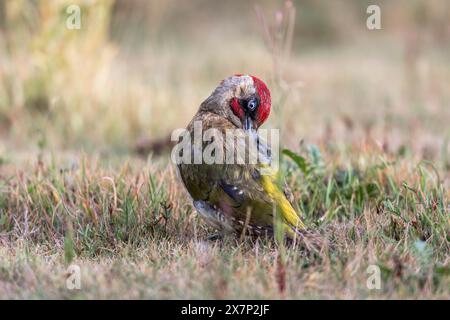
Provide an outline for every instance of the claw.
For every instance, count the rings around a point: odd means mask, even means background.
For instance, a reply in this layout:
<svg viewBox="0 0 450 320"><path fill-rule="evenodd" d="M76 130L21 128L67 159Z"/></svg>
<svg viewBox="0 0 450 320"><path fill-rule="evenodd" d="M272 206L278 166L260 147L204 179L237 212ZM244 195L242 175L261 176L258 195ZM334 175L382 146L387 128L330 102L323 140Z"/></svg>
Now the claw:
<svg viewBox="0 0 450 320"><path fill-rule="evenodd" d="M217 233L213 233L207 236L207 240L210 241L215 241L223 239L223 234L222 234L218 232Z"/></svg>

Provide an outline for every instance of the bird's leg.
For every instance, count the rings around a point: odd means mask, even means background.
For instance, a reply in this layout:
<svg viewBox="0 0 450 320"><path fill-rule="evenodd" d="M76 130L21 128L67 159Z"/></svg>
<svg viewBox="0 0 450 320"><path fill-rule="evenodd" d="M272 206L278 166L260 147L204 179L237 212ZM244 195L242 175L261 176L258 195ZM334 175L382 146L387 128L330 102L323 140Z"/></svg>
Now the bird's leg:
<svg viewBox="0 0 450 320"><path fill-rule="evenodd" d="M207 236L207 240L209 241L213 241L222 240L224 236L223 233L217 232L210 234Z"/></svg>

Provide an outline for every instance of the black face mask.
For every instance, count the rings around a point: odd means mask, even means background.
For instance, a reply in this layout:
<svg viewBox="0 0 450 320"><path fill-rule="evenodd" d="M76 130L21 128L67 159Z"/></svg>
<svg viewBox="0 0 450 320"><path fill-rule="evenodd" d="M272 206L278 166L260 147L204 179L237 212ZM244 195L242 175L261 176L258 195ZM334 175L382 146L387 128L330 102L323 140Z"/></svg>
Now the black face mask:
<svg viewBox="0 0 450 320"><path fill-rule="evenodd" d="M244 112L243 127L244 130L248 131L254 129L256 129L252 126L256 123L256 118L258 110L259 104L259 99L255 96L253 96L248 99L245 99L241 100L240 104Z"/></svg>

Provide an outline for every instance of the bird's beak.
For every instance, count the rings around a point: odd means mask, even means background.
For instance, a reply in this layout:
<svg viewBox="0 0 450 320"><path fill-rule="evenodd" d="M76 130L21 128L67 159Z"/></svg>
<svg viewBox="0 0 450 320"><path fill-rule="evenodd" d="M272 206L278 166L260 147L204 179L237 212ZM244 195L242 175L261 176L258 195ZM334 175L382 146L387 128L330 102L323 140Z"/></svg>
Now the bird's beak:
<svg viewBox="0 0 450 320"><path fill-rule="evenodd" d="M244 117L243 127L245 131L251 131L256 129L257 128L253 126L256 124L252 119L252 116L250 115L254 115L256 111L258 105L258 101L255 97L251 97L246 103L244 107L245 114Z"/></svg>
<svg viewBox="0 0 450 320"><path fill-rule="evenodd" d="M244 119L243 125L243 129L246 131L251 131L253 128L253 122L250 116L251 115L245 114Z"/></svg>

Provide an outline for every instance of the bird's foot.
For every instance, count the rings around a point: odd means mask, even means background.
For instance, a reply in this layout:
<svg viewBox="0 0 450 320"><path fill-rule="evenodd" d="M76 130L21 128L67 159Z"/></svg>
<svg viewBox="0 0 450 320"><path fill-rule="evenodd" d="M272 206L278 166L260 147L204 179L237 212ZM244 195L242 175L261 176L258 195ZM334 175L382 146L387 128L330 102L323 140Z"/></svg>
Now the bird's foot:
<svg viewBox="0 0 450 320"><path fill-rule="evenodd" d="M218 232L214 233L213 233L207 236L207 240L210 241L215 241L223 239L223 234Z"/></svg>

